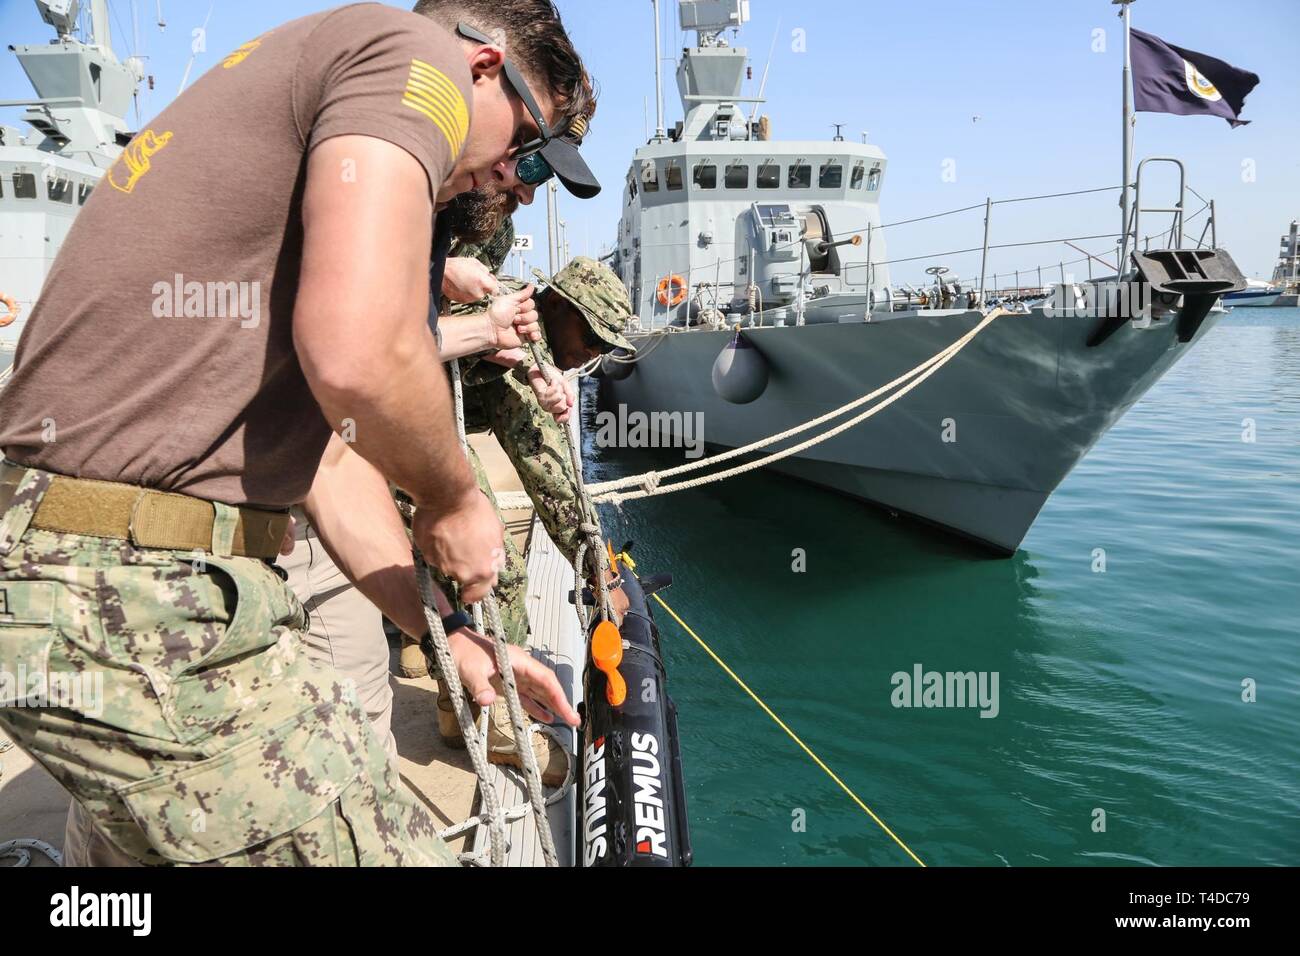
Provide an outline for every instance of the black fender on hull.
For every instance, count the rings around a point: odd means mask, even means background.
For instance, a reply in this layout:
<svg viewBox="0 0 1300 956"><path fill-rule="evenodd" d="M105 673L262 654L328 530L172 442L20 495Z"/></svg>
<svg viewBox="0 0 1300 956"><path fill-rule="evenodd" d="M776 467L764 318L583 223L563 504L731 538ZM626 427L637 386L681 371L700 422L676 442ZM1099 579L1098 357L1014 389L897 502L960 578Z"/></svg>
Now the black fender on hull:
<svg viewBox="0 0 1300 956"><path fill-rule="evenodd" d="M768 363L759 350L737 329L730 341L718 355L712 369L712 385L719 397L732 404L747 404L759 398L767 388L769 377Z"/></svg>

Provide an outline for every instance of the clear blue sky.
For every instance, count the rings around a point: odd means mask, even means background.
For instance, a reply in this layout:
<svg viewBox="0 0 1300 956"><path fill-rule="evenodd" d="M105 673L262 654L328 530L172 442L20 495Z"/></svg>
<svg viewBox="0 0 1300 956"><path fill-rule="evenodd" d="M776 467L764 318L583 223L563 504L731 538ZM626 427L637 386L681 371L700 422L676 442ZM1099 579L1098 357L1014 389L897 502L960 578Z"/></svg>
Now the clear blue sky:
<svg viewBox="0 0 1300 956"><path fill-rule="evenodd" d="M738 41L751 52L755 91L776 32L766 108L777 138L831 138L836 121L853 140L865 129L890 160L881 201L886 222L998 198L1108 185L1119 182L1121 29L1110 0L751 0L753 19ZM1300 212L1300 117L1294 80L1300 27L1296 0L1139 0L1133 7L1134 25L1176 44L1213 55L1262 76L1243 113L1253 124L1233 130L1220 118L1138 114L1136 155L1176 155L1187 161L1190 184L1219 207L1219 238L1248 275L1270 274L1280 234ZM606 189L597 199L583 203L561 194L572 252L597 252L614 236L624 175L633 149L645 139L645 102L654 124L652 18L650 0L558 0L569 28L601 88L600 107L585 151ZM206 51L195 58L195 77L245 40L283 21L337 4L304 0L162 0L167 30L156 29L156 0L135 0L140 42L158 86L142 110L145 122L173 97L190 56L191 34L212 8ZM997 207L994 242L1113 232L1119 218L1109 194L1082 200ZM890 257L935 252L979 244L979 214L891 232ZM5 43L42 42L52 35L29 0L0 0L0 37ZM1054 246L1002 253L993 267L1008 269L1079 256L1072 249ZM13 56L0 50L0 97L22 97L30 92ZM121 57L132 51L132 2L113 0L115 45ZM672 0L665 0L665 52L670 57L684 45ZM516 219L544 247L544 201ZM682 116L670 62L664 66L668 125ZM935 257L969 274L972 259ZM944 160L955 160L956 181L943 181ZM1105 52L1093 52L1097 29L1106 30ZM794 30L803 30L806 52L794 50ZM1243 162L1252 164L1254 181L1243 181ZM1090 251L1105 251L1107 242L1084 243ZM19 111L6 110L5 121L15 123Z"/></svg>

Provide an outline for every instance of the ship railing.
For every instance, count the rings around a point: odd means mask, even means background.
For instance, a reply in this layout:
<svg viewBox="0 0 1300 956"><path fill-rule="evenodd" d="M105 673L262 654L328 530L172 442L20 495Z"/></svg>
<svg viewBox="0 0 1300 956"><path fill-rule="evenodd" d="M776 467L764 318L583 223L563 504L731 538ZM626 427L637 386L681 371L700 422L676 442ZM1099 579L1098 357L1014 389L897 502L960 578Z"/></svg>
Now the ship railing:
<svg viewBox="0 0 1300 956"><path fill-rule="evenodd" d="M974 293L973 306L985 306L991 301L1018 301L1045 295L1044 271L1052 282L1051 270L1057 270L1061 283L1068 282L1067 267L1087 265L1087 280L1092 281L1094 262L1105 268L1103 275L1117 275L1120 270L1102 256L1119 252L1124 233L1098 233L1009 242L992 242L993 212L996 206L1060 199L1120 190L1119 185L1000 199L986 198L983 202L884 224L869 223L856 229L836 230L840 234L865 233L866 262L846 264L841 273L846 285L863 287L862 300L838 298L841 305L860 304L869 309L875 308L876 271L879 267L980 255L978 287L963 290L963 294ZM1208 200L1187 184L1179 163L1179 196L1175 206L1155 208L1140 206L1141 170L1146 162L1170 162L1164 157L1154 157L1139 164L1133 206L1128 223L1129 249L1206 248L1218 247L1214 200ZM983 236L980 245L879 260L873 258L873 240L885 230L959 215L984 209ZM1084 254L1080 257L1033 263L1017 269L989 271L990 252L1062 244ZM721 268L751 258L746 254L673 270L654 277L654 290L661 280L676 274L686 279L687 304L705 287L717 298ZM1135 238L1142 213L1170 213L1170 227ZM788 315L799 307L784 304L747 312L747 321L760 325L773 313ZM1089 252L1076 243L1109 240L1113 247L1100 253ZM1186 212L1185 193L1191 193L1203 205L1191 215ZM1187 227L1206 215L1199 236L1188 234ZM811 278L801 263L799 277L801 290ZM802 237L774 248L778 250L803 245ZM655 308L647 330L654 331L661 309ZM663 324L671 326L672 314L665 310ZM692 282L696 275L708 276L712 281ZM1036 285L1030 285L1029 277L1036 277ZM1012 280L1004 288L1002 279Z"/></svg>

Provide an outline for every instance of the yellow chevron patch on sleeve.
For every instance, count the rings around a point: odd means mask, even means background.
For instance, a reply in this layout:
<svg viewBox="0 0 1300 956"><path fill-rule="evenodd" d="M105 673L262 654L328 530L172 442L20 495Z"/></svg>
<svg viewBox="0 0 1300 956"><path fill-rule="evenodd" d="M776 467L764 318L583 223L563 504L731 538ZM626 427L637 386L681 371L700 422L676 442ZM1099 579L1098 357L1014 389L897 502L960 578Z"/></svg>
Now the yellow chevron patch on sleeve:
<svg viewBox="0 0 1300 956"><path fill-rule="evenodd" d="M431 65L418 59L413 59L401 103L427 116L445 136L449 144L453 158L459 155L468 131L469 115L466 104L458 88L446 75Z"/></svg>

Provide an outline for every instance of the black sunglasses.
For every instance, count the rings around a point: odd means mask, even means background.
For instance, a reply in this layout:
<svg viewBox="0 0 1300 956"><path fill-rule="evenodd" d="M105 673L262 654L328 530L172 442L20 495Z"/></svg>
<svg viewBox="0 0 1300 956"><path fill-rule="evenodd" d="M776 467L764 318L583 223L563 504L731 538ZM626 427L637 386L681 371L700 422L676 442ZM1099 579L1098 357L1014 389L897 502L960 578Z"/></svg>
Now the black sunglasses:
<svg viewBox="0 0 1300 956"><path fill-rule="evenodd" d="M507 56L503 61L503 72L507 81L520 99L539 130L539 136L524 143L512 151L511 158L521 159L537 153L552 139L552 134L536 101L519 71ZM496 40L462 22L457 25L457 33L470 40L488 45L499 46Z"/></svg>
<svg viewBox="0 0 1300 956"><path fill-rule="evenodd" d="M519 159L516 165L515 175L524 185L537 186L547 181L555 174L553 169L542 153L536 152Z"/></svg>

